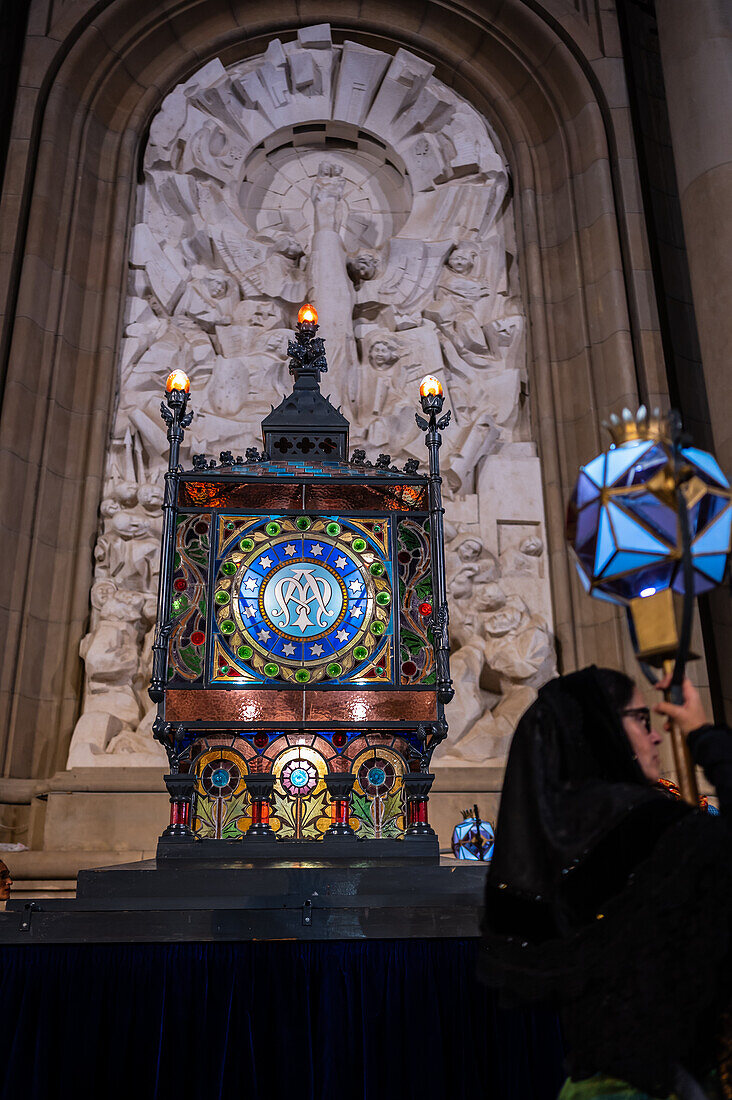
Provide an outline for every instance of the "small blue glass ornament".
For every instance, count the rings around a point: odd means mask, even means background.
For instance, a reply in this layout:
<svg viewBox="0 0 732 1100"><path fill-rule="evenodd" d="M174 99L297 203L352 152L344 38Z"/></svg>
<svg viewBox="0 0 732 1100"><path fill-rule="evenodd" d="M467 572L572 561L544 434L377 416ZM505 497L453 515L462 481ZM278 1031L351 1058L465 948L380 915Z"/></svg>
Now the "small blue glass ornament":
<svg viewBox="0 0 732 1100"><path fill-rule="evenodd" d="M463 811L463 819L453 830L451 846L456 859L488 862L492 857L494 842L494 830L490 823L482 820L478 814L476 806L471 809Z"/></svg>

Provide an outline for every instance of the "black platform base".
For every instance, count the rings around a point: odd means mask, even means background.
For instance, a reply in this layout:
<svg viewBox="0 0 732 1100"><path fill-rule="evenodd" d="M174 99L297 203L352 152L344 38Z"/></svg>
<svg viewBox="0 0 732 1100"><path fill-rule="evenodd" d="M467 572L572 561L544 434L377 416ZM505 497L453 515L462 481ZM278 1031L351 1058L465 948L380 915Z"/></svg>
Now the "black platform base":
<svg viewBox="0 0 732 1100"><path fill-rule="evenodd" d="M237 862L249 864L261 861L345 861L363 866L380 865L387 861L430 864L437 865L440 859L438 837L435 833L409 836L402 840L390 839L359 840L354 836L326 835L318 841L279 839L273 834L260 836L245 836L240 840L216 840L195 838L161 837L158 842L156 854L158 862L172 859L204 862L224 860L227 864Z"/></svg>
<svg viewBox="0 0 732 1100"><path fill-rule="evenodd" d="M141 942L196 941L400 939L474 937L479 934L479 917L487 864L445 860L443 864L421 865L409 861L372 864L368 861L346 864L341 860L245 861L240 858L241 843L233 842L237 851L231 859L217 861L167 858L80 872L76 900L43 900L37 903L9 902L5 913L0 914L0 943Z"/></svg>

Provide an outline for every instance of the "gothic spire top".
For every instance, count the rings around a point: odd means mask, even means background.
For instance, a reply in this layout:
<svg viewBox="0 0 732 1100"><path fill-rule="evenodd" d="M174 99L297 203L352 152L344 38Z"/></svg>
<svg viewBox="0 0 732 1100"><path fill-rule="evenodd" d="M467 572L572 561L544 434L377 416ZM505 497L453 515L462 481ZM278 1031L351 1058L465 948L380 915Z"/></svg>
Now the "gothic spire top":
<svg viewBox="0 0 732 1100"><path fill-rule="evenodd" d="M320 391L320 375L328 370L324 340L316 335L318 328L318 315L314 307L307 303L299 310L295 339L288 342L289 369L295 380L292 393L262 421L262 427L265 451L272 460L289 460L306 458L310 461L347 461L349 422Z"/></svg>

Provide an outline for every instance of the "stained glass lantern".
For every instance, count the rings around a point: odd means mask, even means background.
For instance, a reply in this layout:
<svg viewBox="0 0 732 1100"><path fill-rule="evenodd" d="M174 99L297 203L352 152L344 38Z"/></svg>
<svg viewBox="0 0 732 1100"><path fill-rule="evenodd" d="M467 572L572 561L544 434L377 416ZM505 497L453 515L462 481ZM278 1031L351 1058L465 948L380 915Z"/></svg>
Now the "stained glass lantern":
<svg viewBox="0 0 732 1100"><path fill-rule="evenodd" d="M626 409L622 418L615 416L608 425L615 443L607 450L582 467L568 509L567 535L576 555L577 572L586 591L599 598L626 605L633 599L648 596L669 588L682 594L685 589L677 493L682 493L688 519L693 577L693 595L702 593L722 583L730 554L732 534L732 507L729 483L713 456L692 446L681 446L675 457L668 422L642 408L634 418Z"/></svg>
<svg viewBox="0 0 732 1100"><path fill-rule="evenodd" d="M472 809L463 811L463 819L453 830L451 847L455 858L462 860L487 862L492 858L494 839L494 831L491 824L481 819L477 812L477 806Z"/></svg>
<svg viewBox="0 0 732 1100"><path fill-rule="evenodd" d="M191 471L179 468L178 451L190 418L185 376L171 380L162 409L172 445L167 478L174 489L173 504L166 495L160 590L151 697L159 704L155 732L170 758L171 825L161 840L160 856L222 842L242 842L241 858L302 857L303 842L340 857L350 852L438 860L437 838L427 821L430 757L445 732L444 705L450 694L437 428L438 396L425 424L430 472L421 474L416 458L399 470L384 453L370 462L363 451L348 452L349 422L320 391L320 375L327 370L324 341L317 336L318 312L308 303L299 312L295 338L288 345L293 388L262 422L263 451L248 446L243 457L222 451L217 462L195 454Z"/></svg>
<svg viewBox="0 0 732 1100"><path fill-rule="evenodd" d="M568 508L567 537L575 552L578 575L588 594L626 607L631 639L642 669L651 684L657 682L656 667L671 675L667 695L676 705L683 700L682 684L689 651L694 597L719 585L726 575L732 541L732 496L729 483L713 456L695 447L683 433L678 413L662 418L657 410L651 415L643 405L635 416L627 409L606 424L614 440L611 448L582 467ZM671 740L677 776L684 800L695 806L698 800L694 770L683 733L672 723Z"/></svg>

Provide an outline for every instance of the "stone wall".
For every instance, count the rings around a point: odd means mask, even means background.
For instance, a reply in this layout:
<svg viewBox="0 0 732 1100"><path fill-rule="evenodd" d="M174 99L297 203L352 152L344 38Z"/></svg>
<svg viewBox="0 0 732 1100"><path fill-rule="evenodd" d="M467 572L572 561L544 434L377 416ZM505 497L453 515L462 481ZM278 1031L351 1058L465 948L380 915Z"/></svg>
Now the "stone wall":
<svg viewBox="0 0 732 1100"><path fill-rule="evenodd" d="M4 186L0 258L1 356L7 379L0 428L0 479L5 549L0 605L6 654L0 684L4 775L14 777L45 776L64 766L84 691L78 645L89 630L90 592L123 329L131 233L147 132L165 97L216 58L226 68L262 56L274 40L292 41L299 30L329 22L336 47L348 40L393 57L402 48L435 68L433 76L486 120L511 178L520 290L525 314L526 380L531 422L523 443L537 442L547 523L544 567L549 578L560 667L565 670L593 661L632 668L623 624L612 607L587 600L575 581L563 538L563 511L579 464L601 449L601 420L622 404L666 403L664 373L616 17L610 0L586 9L563 0L530 5L519 0L467 0L458 7L429 0L408 3L310 0L249 0L149 3L33 0ZM401 352L401 330L390 330ZM124 438L118 459L128 461ZM131 431L132 464L138 461Z"/></svg>
<svg viewBox="0 0 732 1100"><path fill-rule="evenodd" d="M427 372L442 376L454 419L442 447L456 698L448 712L450 735L440 758L474 764L502 760L517 718L555 667L539 461L529 435L525 331L508 166L487 123L466 101L433 76L434 67L403 48L392 55L349 41L337 47L328 24L303 28L291 40L274 39L260 57L225 68L216 58L167 95L151 124L130 243L128 288L119 361L119 389L101 506L102 528L96 544L91 627L80 646L86 672L83 710L72 740L68 767L163 763L165 754L150 736L155 710L147 698L157 575L155 564L167 442L159 414L160 395L170 369L183 368L192 380L195 414L182 457L189 465L192 451L241 453L259 441L259 423L288 390L286 347L299 305L308 298L317 305L330 365L325 387L351 420L351 446L398 461L424 460L424 442L414 419L419 380Z"/></svg>

